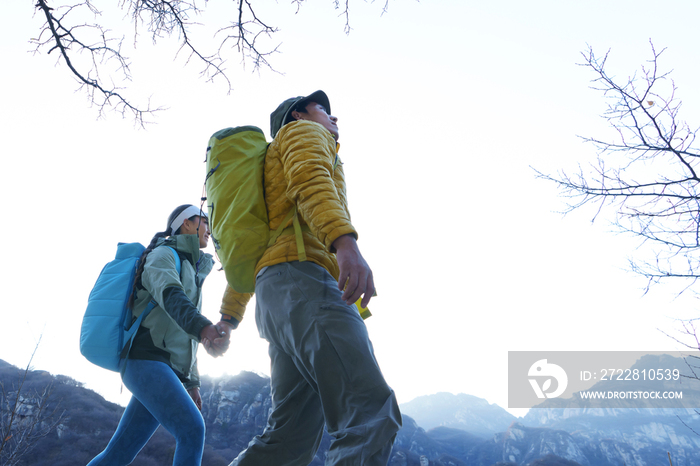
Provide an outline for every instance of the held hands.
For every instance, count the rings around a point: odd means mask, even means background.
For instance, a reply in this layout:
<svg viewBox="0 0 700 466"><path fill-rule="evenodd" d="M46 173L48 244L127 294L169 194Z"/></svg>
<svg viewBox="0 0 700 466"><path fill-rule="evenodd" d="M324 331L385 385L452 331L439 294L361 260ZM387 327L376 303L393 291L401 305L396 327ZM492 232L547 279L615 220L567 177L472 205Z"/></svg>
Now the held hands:
<svg viewBox="0 0 700 466"><path fill-rule="evenodd" d="M200 334L200 339L206 350L209 355L216 358L223 355L227 351L230 344L230 338L231 326L222 322L220 322L215 325L209 325L203 328Z"/></svg>
<svg viewBox="0 0 700 466"><path fill-rule="evenodd" d="M357 245L355 238L351 235L343 235L333 242L340 271L338 283L339 290L342 290L345 285L345 290L342 295L342 299L349 305L353 304L362 296L361 306L366 309L375 290L372 272L367 263L362 256Z"/></svg>

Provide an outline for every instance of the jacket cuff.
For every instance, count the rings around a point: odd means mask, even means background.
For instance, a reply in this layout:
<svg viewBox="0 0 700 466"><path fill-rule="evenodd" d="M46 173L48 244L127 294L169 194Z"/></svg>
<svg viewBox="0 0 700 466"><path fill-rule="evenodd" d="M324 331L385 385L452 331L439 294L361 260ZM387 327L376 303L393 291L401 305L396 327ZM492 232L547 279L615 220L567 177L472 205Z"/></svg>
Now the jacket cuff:
<svg viewBox="0 0 700 466"><path fill-rule="evenodd" d="M192 336L196 335L195 341L196 339L196 341L201 343L201 333L202 329L209 325L213 325L213 324L210 320L205 317L202 316L202 319L197 321L193 327L192 329L194 333L190 333Z"/></svg>
<svg viewBox="0 0 700 466"><path fill-rule="evenodd" d="M192 388L201 388L201 383L198 381L191 381L183 384L184 388L187 390L191 389Z"/></svg>
<svg viewBox="0 0 700 466"><path fill-rule="evenodd" d="M227 314L222 314L221 317L221 321L226 323L230 325L235 329L237 328L240 322L239 320L232 316Z"/></svg>
<svg viewBox="0 0 700 466"><path fill-rule="evenodd" d="M326 240L327 244L325 245L328 251L332 253L336 252L335 248L332 246L336 239L342 236L350 234L357 240L358 239L358 235L356 231L352 225L342 228L338 228L330 234L326 236Z"/></svg>

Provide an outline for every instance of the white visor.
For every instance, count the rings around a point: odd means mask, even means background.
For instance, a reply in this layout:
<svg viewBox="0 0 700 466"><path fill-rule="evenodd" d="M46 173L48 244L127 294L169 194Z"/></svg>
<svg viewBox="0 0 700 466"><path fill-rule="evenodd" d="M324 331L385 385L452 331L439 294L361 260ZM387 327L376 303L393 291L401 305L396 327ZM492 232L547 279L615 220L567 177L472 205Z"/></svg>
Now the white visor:
<svg viewBox="0 0 700 466"><path fill-rule="evenodd" d="M198 207L194 206L189 206L182 212L176 217L170 225L171 231L171 235L175 234L175 233L183 224L185 219L188 219L194 216L200 216L206 218L208 218L207 214Z"/></svg>

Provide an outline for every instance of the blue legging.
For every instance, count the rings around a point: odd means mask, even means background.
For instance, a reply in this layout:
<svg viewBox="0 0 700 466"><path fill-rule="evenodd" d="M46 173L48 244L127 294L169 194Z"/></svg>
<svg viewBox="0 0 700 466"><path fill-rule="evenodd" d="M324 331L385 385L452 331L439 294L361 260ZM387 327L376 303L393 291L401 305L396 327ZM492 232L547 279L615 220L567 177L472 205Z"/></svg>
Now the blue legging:
<svg viewBox="0 0 700 466"><path fill-rule="evenodd" d="M108 446L87 465L90 466L126 466L132 462L151 437L160 424L176 438L176 448L172 466L200 466L205 440L205 425L201 414L189 394L171 368L165 363L155 361L128 359L122 382L132 392L132 397Z"/></svg>

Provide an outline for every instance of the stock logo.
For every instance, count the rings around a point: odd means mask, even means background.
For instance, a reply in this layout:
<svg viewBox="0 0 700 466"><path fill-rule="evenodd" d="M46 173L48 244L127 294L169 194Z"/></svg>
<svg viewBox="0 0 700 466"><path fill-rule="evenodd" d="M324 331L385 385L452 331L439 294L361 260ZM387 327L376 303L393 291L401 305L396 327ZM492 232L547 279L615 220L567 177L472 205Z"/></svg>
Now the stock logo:
<svg viewBox="0 0 700 466"><path fill-rule="evenodd" d="M568 378L565 371L559 366L555 364L548 363L546 359L542 359L535 362L530 368L528 372L528 377L536 377L528 379L538 398L542 399L547 398L555 398L564 393L568 383ZM550 391L552 384L552 380L556 380L556 389ZM538 379L544 379L542 385L538 384Z"/></svg>

